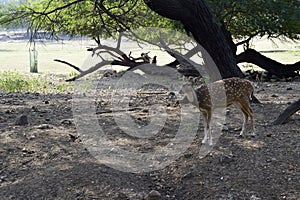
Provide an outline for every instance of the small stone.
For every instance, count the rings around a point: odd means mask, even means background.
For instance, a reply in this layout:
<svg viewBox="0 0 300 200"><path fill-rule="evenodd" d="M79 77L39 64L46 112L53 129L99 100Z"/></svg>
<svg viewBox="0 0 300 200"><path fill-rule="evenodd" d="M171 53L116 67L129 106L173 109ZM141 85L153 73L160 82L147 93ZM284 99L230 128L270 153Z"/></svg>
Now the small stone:
<svg viewBox="0 0 300 200"><path fill-rule="evenodd" d="M35 153L34 150L30 150L25 148L22 149L23 154L31 154Z"/></svg>
<svg viewBox="0 0 300 200"><path fill-rule="evenodd" d="M241 131L242 128L240 127L236 128L235 127L234 131Z"/></svg>
<svg viewBox="0 0 300 200"><path fill-rule="evenodd" d="M51 128L49 124L42 124L38 126L37 129L50 129Z"/></svg>
<svg viewBox="0 0 300 200"><path fill-rule="evenodd" d="M292 90L294 89L291 87L289 87L285 90L289 90L287 91Z"/></svg>
<svg viewBox="0 0 300 200"><path fill-rule="evenodd" d="M272 95L270 96L272 97L278 97L278 95L274 94Z"/></svg>
<svg viewBox="0 0 300 200"><path fill-rule="evenodd" d="M75 136L71 134L69 134L69 141L71 142L75 142L76 140L77 138L78 140L78 136Z"/></svg>
<svg viewBox="0 0 300 200"><path fill-rule="evenodd" d="M279 80L281 81L279 82L286 82L288 80L284 78L283 78Z"/></svg>
<svg viewBox="0 0 300 200"><path fill-rule="evenodd" d="M31 135L27 137L28 140L32 140L36 138L36 136L35 135Z"/></svg>
<svg viewBox="0 0 300 200"><path fill-rule="evenodd" d="M49 104L49 101L47 100L43 103L48 104Z"/></svg>
<svg viewBox="0 0 300 200"><path fill-rule="evenodd" d="M21 114L23 115L18 116L15 122L15 125L21 125L21 126L29 124L28 123L28 119L27 115Z"/></svg>
<svg viewBox="0 0 300 200"><path fill-rule="evenodd" d="M31 108L34 112L38 112L38 108L36 106L32 106L32 108Z"/></svg>
<svg viewBox="0 0 300 200"><path fill-rule="evenodd" d="M253 194L250 198L250 200L261 200L261 198L257 197L254 195Z"/></svg>
<svg viewBox="0 0 300 200"><path fill-rule="evenodd" d="M226 124L222 125L222 131L228 131L230 129L225 125Z"/></svg>
<svg viewBox="0 0 300 200"><path fill-rule="evenodd" d="M61 124L66 125L72 125L73 124L72 120L68 119L64 119L60 121Z"/></svg>
<svg viewBox="0 0 300 200"><path fill-rule="evenodd" d="M161 195L158 191L154 190L153 190L147 194L144 199L147 200L158 200L162 199Z"/></svg>
<svg viewBox="0 0 300 200"><path fill-rule="evenodd" d="M190 153L188 153L184 155L185 159L186 157L187 159L192 157L194 155Z"/></svg>
<svg viewBox="0 0 300 200"><path fill-rule="evenodd" d="M145 113L149 113L149 110L147 109L143 109L142 112Z"/></svg>
<svg viewBox="0 0 300 200"><path fill-rule="evenodd" d="M7 180L7 176L5 175L1 176L0 177L0 181L3 182Z"/></svg>
<svg viewBox="0 0 300 200"><path fill-rule="evenodd" d="M175 96L175 93L174 92L170 92L169 95L170 96Z"/></svg>
<svg viewBox="0 0 300 200"><path fill-rule="evenodd" d="M292 171L296 169L293 165L289 165L288 168L289 171Z"/></svg>

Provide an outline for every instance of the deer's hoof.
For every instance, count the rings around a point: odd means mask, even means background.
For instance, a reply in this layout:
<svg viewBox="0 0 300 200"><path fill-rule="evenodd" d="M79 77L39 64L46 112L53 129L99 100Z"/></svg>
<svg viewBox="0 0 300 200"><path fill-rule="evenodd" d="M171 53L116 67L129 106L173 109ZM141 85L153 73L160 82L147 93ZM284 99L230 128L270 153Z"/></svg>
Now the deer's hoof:
<svg viewBox="0 0 300 200"><path fill-rule="evenodd" d="M242 138L243 138L243 134L240 134L239 137Z"/></svg>
<svg viewBox="0 0 300 200"><path fill-rule="evenodd" d="M251 138L255 138L256 134L254 133L252 133L251 136Z"/></svg>
<svg viewBox="0 0 300 200"><path fill-rule="evenodd" d="M201 143L202 145L203 143L203 145L207 143L207 139L203 139Z"/></svg>

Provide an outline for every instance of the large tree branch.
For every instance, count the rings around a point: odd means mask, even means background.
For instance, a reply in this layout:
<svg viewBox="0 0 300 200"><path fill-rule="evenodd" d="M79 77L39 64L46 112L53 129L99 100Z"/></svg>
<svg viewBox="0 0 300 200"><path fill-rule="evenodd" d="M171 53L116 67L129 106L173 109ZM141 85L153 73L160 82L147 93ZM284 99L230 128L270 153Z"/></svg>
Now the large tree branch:
<svg viewBox="0 0 300 200"><path fill-rule="evenodd" d="M300 70L300 61L296 63L292 64L283 64L269 58L261 54L255 50L253 49L247 49L247 50L240 54L236 56L237 63L240 63L245 62L254 64L279 77L293 76L291 77L293 77L297 75L296 71Z"/></svg>
<svg viewBox="0 0 300 200"><path fill-rule="evenodd" d="M286 108L278 117L272 124L275 125L277 125L285 123L290 117L291 116L299 110L300 110L300 98L299 100L293 103Z"/></svg>

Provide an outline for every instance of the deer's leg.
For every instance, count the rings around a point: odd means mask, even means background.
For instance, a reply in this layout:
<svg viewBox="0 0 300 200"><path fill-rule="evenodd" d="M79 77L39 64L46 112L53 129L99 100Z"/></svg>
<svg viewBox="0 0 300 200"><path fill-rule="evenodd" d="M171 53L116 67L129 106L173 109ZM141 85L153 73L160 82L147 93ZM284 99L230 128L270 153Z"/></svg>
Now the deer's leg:
<svg viewBox="0 0 300 200"><path fill-rule="evenodd" d="M244 124L247 123L248 117L250 117L251 124L252 134L251 132L251 137L255 137L254 124L254 116L253 111L250 106L250 102L245 100L241 105L241 109L245 116L246 114L247 116L247 118L246 123L244 120L243 128L241 134L242 134L245 129L246 125Z"/></svg>
<svg viewBox="0 0 300 200"><path fill-rule="evenodd" d="M236 104L238 108L239 108L243 115L243 122L242 129L239 135L241 137L242 137L246 129L248 118L249 116L247 106L245 106L244 102L240 102Z"/></svg>
<svg viewBox="0 0 300 200"><path fill-rule="evenodd" d="M212 140L211 129L210 124L212 115L211 110L207 109L209 110L205 110L201 111L204 119L204 137L202 141L202 144L205 144L209 139L209 145L211 146L213 145Z"/></svg>
<svg viewBox="0 0 300 200"><path fill-rule="evenodd" d="M242 131L241 129L240 136L242 137L246 129L248 118L248 113L243 110L242 110L244 118L243 122Z"/></svg>
<svg viewBox="0 0 300 200"><path fill-rule="evenodd" d="M205 144L208 138L209 123L208 118L208 114L206 110L202 110L201 112L203 117L204 123L204 137L202 141L202 144Z"/></svg>
<svg viewBox="0 0 300 200"><path fill-rule="evenodd" d="M252 134L251 132L251 137L255 137L255 133L254 122L254 115L252 110L250 106L249 108L249 113L251 124Z"/></svg>
<svg viewBox="0 0 300 200"><path fill-rule="evenodd" d="M208 117L207 115L208 124L207 122L208 126L208 131L207 129L208 132L209 146L212 146L213 144L211 130L211 125L210 127L211 122L210 124L211 120L212 114L211 110L208 111Z"/></svg>

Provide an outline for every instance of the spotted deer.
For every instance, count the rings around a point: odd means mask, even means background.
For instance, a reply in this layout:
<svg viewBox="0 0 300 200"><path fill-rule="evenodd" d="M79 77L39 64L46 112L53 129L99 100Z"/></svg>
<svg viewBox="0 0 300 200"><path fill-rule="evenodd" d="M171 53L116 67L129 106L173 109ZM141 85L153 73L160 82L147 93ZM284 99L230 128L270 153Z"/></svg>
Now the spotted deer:
<svg viewBox="0 0 300 200"><path fill-rule="evenodd" d="M197 88L193 88L192 82L187 82L183 85L182 90L186 95L189 102L191 103L199 109L204 119L204 138L201 143L204 144L209 140L209 145L212 145L211 127L210 127L213 109L217 108L225 108L233 104L236 105L243 114L244 118L242 129L239 136L243 136L247 125L248 117L250 117L251 123L252 134L250 135L253 137L255 136L254 129L254 115L252 110L250 106L250 100L253 96L254 88L250 81L239 78L229 78L210 83L201 85Z"/></svg>

